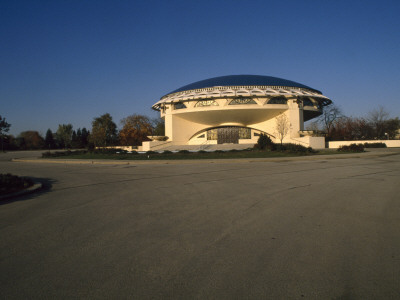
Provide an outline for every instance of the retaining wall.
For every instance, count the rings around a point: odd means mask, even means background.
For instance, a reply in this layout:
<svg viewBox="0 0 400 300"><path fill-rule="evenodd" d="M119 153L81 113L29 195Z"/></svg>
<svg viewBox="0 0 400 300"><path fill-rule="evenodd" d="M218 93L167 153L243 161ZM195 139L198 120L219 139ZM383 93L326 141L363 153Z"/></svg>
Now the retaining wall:
<svg viewBox="0 0 400 300"><path fill-rule="evenodd" d="M367 143L385 143L387 147L400 147L400 140L360 140L358 141L332 141L328 142L328 148L332 148L335 149L340 147L340 146L353 144L357 144L362 143L362 144Z"/></svg>

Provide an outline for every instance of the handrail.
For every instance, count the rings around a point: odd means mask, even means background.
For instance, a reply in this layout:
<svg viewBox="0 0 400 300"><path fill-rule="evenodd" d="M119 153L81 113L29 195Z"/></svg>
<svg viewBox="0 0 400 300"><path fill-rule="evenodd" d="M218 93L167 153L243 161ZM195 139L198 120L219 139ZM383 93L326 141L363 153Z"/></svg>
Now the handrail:
<svg viewBox="0 0 400 300"><path fill-rule="evenodd" d="M151 147L152 152L153 151L157 149L154 149L161 146L164 146L169 143L172 143L172 141L166 141L163 143L158 144L153 147Z"/></svg>
<svg viewBox="0 0 400 300"><path fill-rule="evenodd" d="M309 147L309 144L305 142L298 140L295 138L291 138L291 139L296 141L300 143L302 143L308 147Z"/></svg>
<svg viewBox="0 0 400 300"><path fill-rule="evenodd" d="M199 150L203 150L207 148L208 145L209 147L210 143L209 144L210 140L207 140L201 144L199 148Z"/></svg>

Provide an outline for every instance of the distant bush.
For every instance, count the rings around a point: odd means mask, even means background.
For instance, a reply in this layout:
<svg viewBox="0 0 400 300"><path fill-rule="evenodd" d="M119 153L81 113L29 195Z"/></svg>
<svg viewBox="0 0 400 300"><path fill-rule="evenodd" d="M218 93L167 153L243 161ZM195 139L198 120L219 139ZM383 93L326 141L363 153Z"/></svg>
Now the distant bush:
<svg viewBox="0 0 400 300"><path fill-rule="evenodd" d="M159 154L157 152L153 151L149 150L151 151L148 151L145 153L149 155L150 154Z"/></svg>
<svg viewBox="0 0 400 300"><path fill-rule="evenodd" d="M55 151L53 152L47 151L43 153L42 154L42 158L60 157L64 156L68 156L76 154L84 154L88 152L85 150L80 150L72 151L68 150L66 151Z"/></svg>
<svg viewBox="0 0 400 300"><path fill-rule="evenodd" d="M204 150L200 150L200 151L197 152L199 153L206 153L208 152Z"/></svg>
<svg viewBox="0 0 400 300"><path fill-rule="evenodd" d="M377 143L364 143L364 147L367 148L387 148L387 145L385 143L379 142L375 142Z"/></svg>
<svg viewBox="0 0 400 300"><path fill-rule="evenodd" d="M214 153L224 153L224 151L222 150L215 150Z"/></svg>
<svg viewBox="0 0 400 300"><path fill-rule="evenodd" d="M286 143L281 145L276 145L276 149L277 151L293 153L315 153L315 152L311 147L307 147L297 144L290 143Z"/></svg>
<svg viewBox="0 0 400 300"><path fill-rule="evenodd" d="M164 154L172 154L172 152L168 150L164 150L163 153Z"/></svg>
<svg viewBox="0 0 400 300"><path fill-rule="evenodd" d="M181 150L179 151L178 152L178 153L185 154L191 153L187 150Z"/></svg>
<svg viewBox="0 0 400 300"><path fill-rule="evenodd" d="M6 174L0 174L0 195L3 195L19 191L29 187L33 185L33 181L31 179L23 177L19 177L8 173Z"/></svg>
<svg viewBox="0 0 400 300"><path fill-rule="evenodd" d="M95 149L95 147L94 143L90 142L89 141L89 145L88 143L87 149L89 152L93 152Z"/></svg>
<svg viewBox="0 0 400 300"><path fill-rule="evenodd" d="M343 145L338 148L337 151L344 152L364 152L364 145L362 144L358 144L352 143L354 144L347 145Z"/></svg>
<svg viewBox="0 0 400 300"><path fill-rule="evenodd" d="M258 139L257 144L255 144L255 148L257 148L261 150L268 150L272 151L276 149L276 145L275 144L268 135L264 134L261 134Z"/></svg>
<svg viewBox="0 0 400 300"><path fill-rule="evenodd" d="M98 148L93 151L94 153L105 154L114 154L127 153L128 151L122 149L114 148Z"/></svg>

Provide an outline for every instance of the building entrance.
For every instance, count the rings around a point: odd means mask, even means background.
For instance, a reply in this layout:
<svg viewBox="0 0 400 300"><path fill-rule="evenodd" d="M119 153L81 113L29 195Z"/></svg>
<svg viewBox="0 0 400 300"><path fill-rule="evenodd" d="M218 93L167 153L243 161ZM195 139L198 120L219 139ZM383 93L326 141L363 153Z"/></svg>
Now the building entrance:
<svg viewBox="0 0 400 300"><path fill-rule="evenodd" d="M220 144L229 143L238 144L239 140L239 128L237 127L225 127L221 128L218 128L217 137L217 143Z"/></svg>
<svg viewBox="0 0 400 300"><path fill-rule="evenodd" d="M218 144L230 143L237 144L238 144L240 139L251 139L251 130L250 128L230 126L226 126L228 127L223 127L215 128L207 130L207 140L216 140Z"/></svg>

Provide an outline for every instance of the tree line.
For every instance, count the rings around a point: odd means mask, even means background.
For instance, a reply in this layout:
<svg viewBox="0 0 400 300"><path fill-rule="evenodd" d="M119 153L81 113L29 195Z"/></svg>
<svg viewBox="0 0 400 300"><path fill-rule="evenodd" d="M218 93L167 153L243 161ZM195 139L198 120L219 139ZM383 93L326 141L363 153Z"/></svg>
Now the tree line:
<svg viewBox="0 0 400 300"><path fill-rule="evenodd" d="M359 117L345 116L340 108L334 105L331 105L324 108L323 113L318 119L310 124L307 129L311 130L320 135L324 135L328 141L357 140L372 140L395 139L399 139L400 120L398 117L394 118L389 118L389 114L382 105L371 111L364 117Z"/></svg>
<svg viewBox="0 0 400 300"><path fill-rule="evenodd" d="M0 116L0 128L1 150L24 150L47 149L76 149L102 147L118 145L133 146L141 145L142 142L149 140L147 136L164 136L164 123L162 119L151 119L147 116L136 114L131 115L121 120L122 129L119 130L111 115L107 113L93 119L91 131L85 128L73 129L73 124L59 124L58 129L54 132L49 128L44 137L37 131L23 131L17 137L7 134L11 126L6 120Z"/></svg>
<svg viewBox="0 0 400 300"><path fill-rule="evenodd" d="M23 131L16 137L7 134L11 126L0 114L0 128L1 150L57 149L72 149L102 147L118 145L129 146L139 146L143 141L147 141L149 136L164 136L164 122L161 118L151 119L144 115L134 114L120 120L122 128L119 130L110 113L106 113L92 119L92 129L80 128L74 130L72 124L59 124L58 128L54 133L49 128L44 137L37 131ZM307 129L313 131L317 135L324 135L327 140L364 140L395 139L399 138L400 121L398 117L389 119L389 113L381 106L369 112L366 117L349 117L344 115L339 107L331 105L324 108L322 115L315 121L310 123Z"/></svg>

